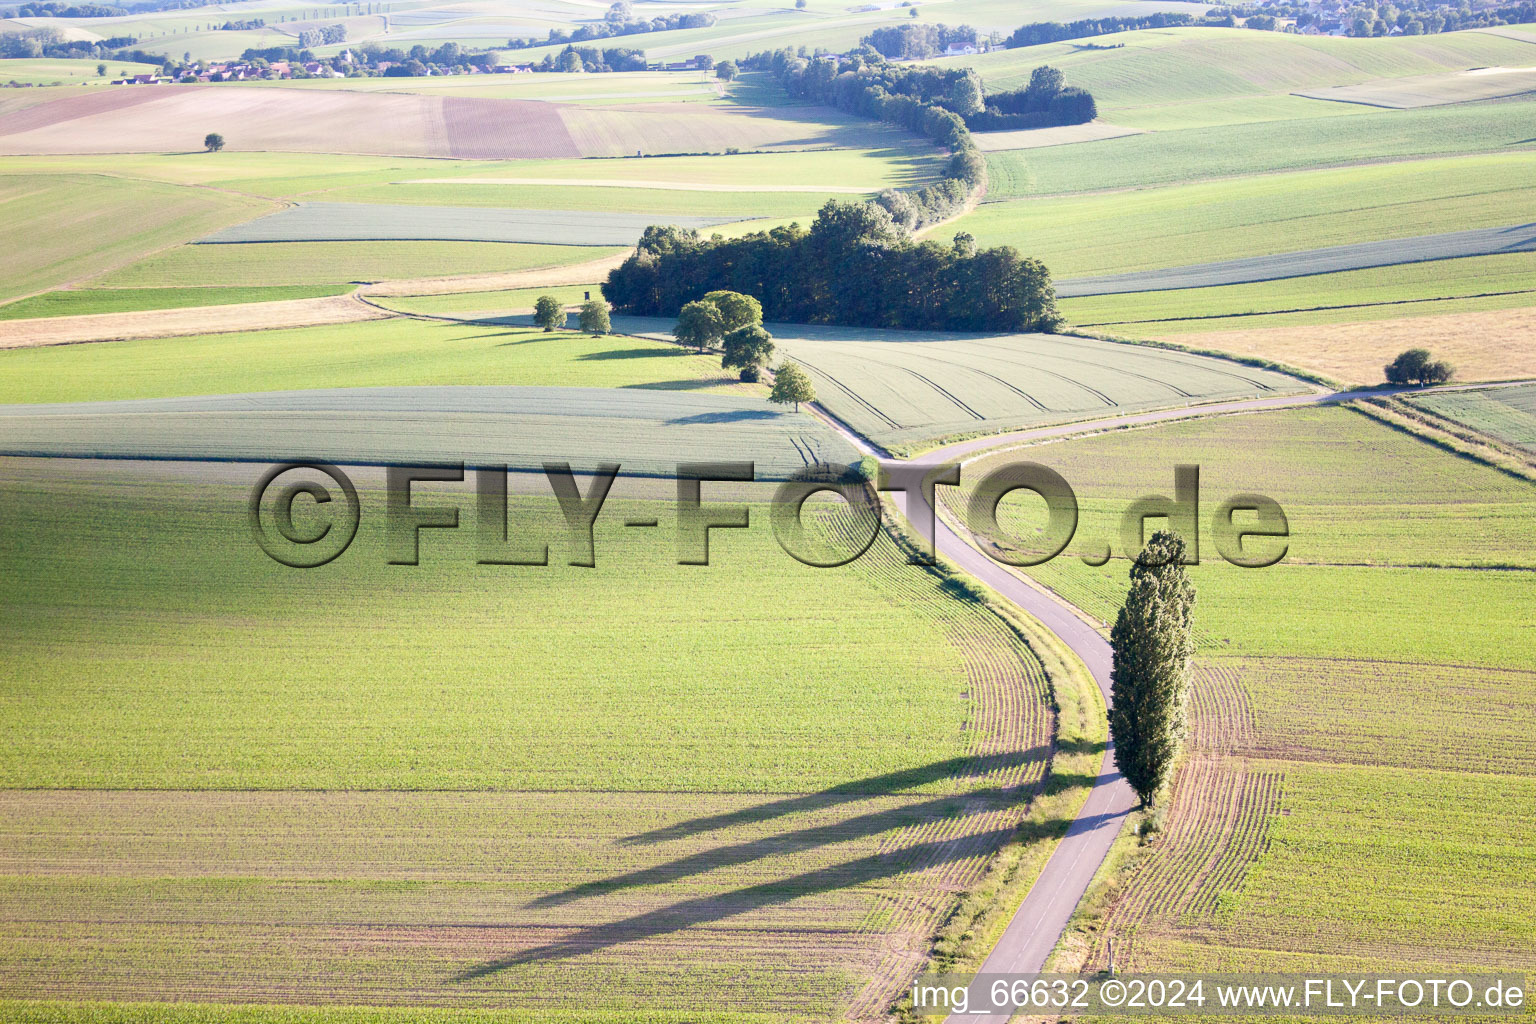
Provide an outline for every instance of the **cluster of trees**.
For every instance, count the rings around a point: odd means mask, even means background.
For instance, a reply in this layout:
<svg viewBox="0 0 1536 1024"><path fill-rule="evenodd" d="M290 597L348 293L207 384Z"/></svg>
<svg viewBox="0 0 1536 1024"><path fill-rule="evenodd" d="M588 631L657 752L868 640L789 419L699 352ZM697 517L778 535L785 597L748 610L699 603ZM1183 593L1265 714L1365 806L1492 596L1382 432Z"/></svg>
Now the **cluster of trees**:
<svg viewBox="0 0 1536 1024"><path fill-rule="evenodd" d="M138 41L133 37L116 37L100 41L66 40L58 29L50 25L17 32L0 33L0 58L9 59L98 59L110 58L127 61L159 62L162 58L158 55L146 56L138 52L124 53L118 51Z"/></svg>
<svg viewBox="0 0 1536 1024"><path fill-rule="evenodd" d="M943 181L901 194L902 202L884 196L881 201L893 207L888 211L911 227L941 221L960 209L983 178L986 166L967 129L965 114L984 110L980 80L972 70L890 65L875 50L867 48L848 57L818 56L807 60L788 48L749 56L740 63L747 68L771 71L791 96L904 127L951 151Z"/></svg>
<svg viewBox="0 0 1536 1024"><path fill-rule="evenodd" d="M217 28L222 31L239 31L259 29L265 27L266 23L264 19L257 18L255 19L237 21L231 20L225 22Z"/></svg>
<svg viewBox="0 0 1536 1024"><path fill-rule="evenodd" d="M594 298L585 302L579 309L578 322L580 330L596 337L612 333L608 304ZM567 314L564 306L555 295L542 295L536 299L534 315L535 324L547 332L565 328L567 321Z"/></svg>
<svg viewBox="0 0 1536 1024"><path fill-rule="evenodd" d="M771 359L775 348L770 335L762 326L762 306L754 296L728 290L715 290L681 306L673 333L680 343L695 347L701 352L716 346L723 348L722 368L737 369L743 382L756 382Z"/></svg>
<svg viewBox="0 0 1536 1024"><path fill-rule="evenodd" d="M1384 368L1385 377L1390 384L1402 386L1416 385L1420 386L1442 384L1450 380L1454 373L1454 367L1447 361L1434 359L1429 350L1422 348L1414 348L1403 352Z"/></svg>
<svg viewBox="0 0 1536 1024"><path fill-rule="evenodd" d="M610 5L603 22L584 25L570 31L553 27L544 40L533 37L508 39L508 48L516 49L562 43L572 43L652 32L711 27L718 20L714 14L706 11L667 14L651 18L634 18L632 5L625 0Z"/></svg>
<svg viewBox="0 0 1536 1024"><path fill-rule="evenodd" d="M976 29L963 25L953 29L944 25L920 24L905 24L878 28L860 41L885 57L891 59L926 59L941 54L953 43L977 46L978 38Z"/></svg>
<svg viewBox="0 0 1536 1024"><path fill-rule="evenodd" d="M600 48L568 46L557 55L546 54L541 62L534 65L534 70L544 72L581 72L596 73L641 71L646 70L647 64L644 51L623 47Z"/></svg>
<svg viewBox="0 0 1536 1024"><path fill-rule="evenodd" d="M1096 103L1091 94L1080 88L1066 86L1062 73L1049 65L1034 68L1028 86L1022 89L991 94L986 97L984 110L967 117L967 125L974 130L1010 130L1085 123L1097 117Z"/></svg>
<svg viewBox="0 0 1536 1024"><path fill-rule="evenodd" d="M298 40L301 47L306 49L319 46L335 44L344 42L346 38L346 26L341 23L335 23L302 30L298 33Z"/></svg>
<svg viewBox="0 0 1536 1024"><path fill-rule="evenodd" d="M1083 19L1063 24L1055 21L1028 23L1015 30L1008 38L1005 44L1009 49L1071 39L1087 38L1107 34L1143 29L1190 26L1200 23L1200 19L1186 13L1161 12L1140 16L1110 17Z"/></svg>
<svg viewBox="0 0 1536 1024"><path fill-rule="evenodd" d="M68 4L49 1L24 4L3 16L13 18L45 18L49 17L64 18L97 18L122 16L128 13L125 9L119 7L88 3L80 4Z"/></svg>
<svg viewBox="0 0 1536 1024"><path fill-rule="evenodd" d="M603 295L619 310L640 315L673 315L710 292L728 290L755 297L768 319L869 327L968 330L1052 331L1061 324L1047 268L1007 246L979 251L969 234L958 235L950 247L933 241L913 242L880 204L830 200L808 229L795 224L733 239L700 237L696 231L654 226L646 230L634 254L610 274L602 287Z"/></svg>

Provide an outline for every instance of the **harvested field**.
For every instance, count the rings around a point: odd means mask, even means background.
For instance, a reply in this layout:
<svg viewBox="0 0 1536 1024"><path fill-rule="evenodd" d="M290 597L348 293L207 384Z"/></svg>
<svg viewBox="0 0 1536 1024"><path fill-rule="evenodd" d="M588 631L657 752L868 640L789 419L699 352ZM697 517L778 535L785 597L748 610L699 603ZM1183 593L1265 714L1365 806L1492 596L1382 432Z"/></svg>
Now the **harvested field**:
<svg viewBox="0 0 1536 1024"><path fill-rule="evenodd" d="M165 90L103 89L0 115L0 154L63 154L181 152L199 149L202 133L186 126L224 123L230 150L389 155L489 160L721 152L728 148L790 150L832 147L871 149L910 145L910 139L894 129L820 108L766 108L694 103L642 103L630 108L568 105L517 99L271 87L179 86Z"/></svg>
<svg viewBox="0 0 1536 1024"><path fill-rule="evenodd" d="M803 365L815 381L820 403L848 425L888 447L912 446L949 435L978 433L1214 399L1292 393L1303 388L1295 381L1267 371L1202 357L1063 336L950 334L781 325L769 325L781 354ZM661 325L620 317L624 329L659 330Z"/></svg>
<svg viewBox="0 0 1536 1024"><path fill-rule="evenodd" d="M1536 385L1521 385L1490 390L1409 396L1407 400L1434 413L1508 444L1536 454Z"/></svg>
<svg viewBox="0 0 1536 1024"><path fill-rule="evenodd" d="M1527 223L1508 227L1479 229L1361 243L1125 274L1069 279L1056 282L1057 295L1065 298L1122 293L1208 287L1273 280L1387 266L1486 255L1536 251L1536 224Z"/></svg>
<svg viewBox="0 0 1536 1024"><path fill-rule="evenodd" d="M1346 85L1296 93L1302 97L1396 109L1407 109L1498 98L1536 91L1536 67L1484 67L1464 71L1386 79L1354 85Z"/></svg>
<svg viewBox="0 0 1536 1024"><path fill-rule="evenodd" d="M530 270L451 277L406 279L371 285L364 290L367 295L379 297L436 295L489 290L518 290L560 285L586 284L605 279L610 270L622 264L630 253L626 251L580 263Z"/></svg>
<svg viewBox="0 0 1536 1024"><path fill-rule="evenodd" d="M554 105L528 101L284 89L180 86L163 90L119 89L61 100L0 117L0 153L89 153L189 151L200 147L201 132L187 127L216 121L231 126L228 136L231 149L497 159L584 156L571 140Z"/></svg>
<svg viewBox="0 0 1536 1024"><path fill-rule="evenodd" d="M56 290L0 306L0 320L126 312L144 310L233 305L240 303L316 298L348 292L353 289L345 285L230 288L207 287L175 288L92 289L88 288Z"/></svg>
<svg viewBox="0 0 1536 1024"><path fill-rule="evenodd" d="M229 460L272 463L297 460L369 464L426 464L454 455L473 465L507 464L536 471L549 459L569 459L578 465L616 461L632 474L672 476L679 462L706 458L756 460L758 479L779 479L814 462L850 462L857 453L816 418L783 410L758 398L633 389L507 387L354 388L55 405L0 406L5 429L0 454L38 456Z"/></svg>
<svg viewBox="0 0 1536 1024"><path fill-rule="evenodd" d="M979 132L973 136L979 149L986 152L1043 148L1082 142L1097 141L1144 133L1143 129L1118 126L1098 121L1082 124L1013 131Z"/></svg>
<svg viewBox="0 0 1536 1024"><path fill-rule="evenodd" d="M167 337L347 323L388 317L390 313L365 304L349 294L324 297L226 305L26 319L0 320L0 350L104 341Z"/></svg>
<svg viewBox="0 0 1536 1024"><path fill-rule="evenodd" d="M820 107L754 107L738 105L648 103L627 107L560 106L563 124L581 155L603 157L708 152L723 153L727 148L785 150L836 148L853 149L911 148L910 136L895 128Z"/></svg>
<svg viewBox="0 0 1536 1024"><path fill-rule="evenodd" d="M1406 348L1426 347L1455 364L1457 381L1507 380L1536 376L1536 351L1527 343L1536 327L1536 308L1519 308L1435 316L1403 317L1384 322L1364 322L1200 332L1190 334L1158 333L1158 339L1239 356L1269 359L1306 369L1345 383L1375 384L1384 380L1383 367Z"/></svg>
<svg viewBox="0 0 1536 1024"><path fill-rule="evenodd" d="M633 245L655 218L652 214L466 207L307 202L291 206L261 218L226 228L200 240L203 244L238 243L353 241L474 241L597 246ZM668 222L687 228L703 228L728 222L729 218L669 215Z"/></svg>

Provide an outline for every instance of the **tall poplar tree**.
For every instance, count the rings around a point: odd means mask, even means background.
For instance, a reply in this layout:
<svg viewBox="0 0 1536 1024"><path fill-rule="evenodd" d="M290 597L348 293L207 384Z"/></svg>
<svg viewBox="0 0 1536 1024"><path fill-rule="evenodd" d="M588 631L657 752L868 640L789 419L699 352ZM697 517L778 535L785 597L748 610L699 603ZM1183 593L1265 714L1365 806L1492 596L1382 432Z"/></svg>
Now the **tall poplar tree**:
<svg viewBox="0 0 1536 1024"><path fill-rule="evenodd" d="M1151 805L1167 779L1187 729L1186 713L1193 646L1191 623L1196 594L1183 562L1186 545L1176 533L1161 531L1156 532L1130 568L1131 585L1112 631L1112 705L1109 715L1116 765L1138 795L1144 808Z"/></svg>

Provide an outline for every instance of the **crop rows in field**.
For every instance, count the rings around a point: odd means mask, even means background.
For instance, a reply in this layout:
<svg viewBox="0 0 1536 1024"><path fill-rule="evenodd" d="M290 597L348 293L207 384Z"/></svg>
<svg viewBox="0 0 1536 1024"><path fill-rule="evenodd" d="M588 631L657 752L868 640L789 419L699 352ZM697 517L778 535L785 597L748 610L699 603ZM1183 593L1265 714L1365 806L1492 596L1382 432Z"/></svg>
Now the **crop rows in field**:
<svg viewBox="0 0 1536 1024"><path fill-rule="evenodd" d="M829 328L773 327L781 353L805 367L817 385L818 400L837 417L866 436L890 447L961 433L979 433L1208 400L1294 393L1297 383L1276 373L1198 356L1053 335L980 336Z"/></svg>
<svg viewBox="0 0 1536 1024"><path fill-rule="evenodd" d="M2 720L39 740L37 710L70 735L69 764L94 767L97 792L38 789L1 794L0 989L6 996L458 1006L568 1006L574 1013L730 1009L821 1015L883 1009L923 958L933 926L1013 830L1047 759L1051 723L1041 668L1014 636L978 606L941 597L937 581L883 546L841 571L802 568L765 539L766 510L753 508L754 529L715 534L715 569L676 568L669 538L640 537L617 523L660 505L616 498L598 528L596 569L553 567L479 574L429 539L414 578L382 565L377 520L366 515L358 546L322 574L298 578L240 554L244 487L199 485L164 468L137 487L133 469L8 463L6 493L49 520L6 548L4 678L16 682ZM115 679L112 700L74 685L80 656ZM8 742L13 771L46 772L46 755ZM552 525L524 496L513 509L513 523ZM860 624L857 644L824 611L831 602ZM60 612L90 639L58 646ZM271 789L265 792L173 791L184 785ZM87 735L133 752L81 745ZM365 511L380 497L363 478ZM452 486L416 499L442 503ZM567 643L577 623L589 646ZM111 730L86 724L110 713Z"/></svg>
<svg viewBox="0 0 1536 1024"><path fill-rule="evenodd" d="M291 206L264 217L223 229L199 240L203 243L329 242L368 241L476 241L591 246L631 246L655 218L652 214L359 203L307 202ZM697 229L724 223L729 218L669 215L669 222L681 227Z"/></svg>
<svg viewBox="0 0 1536 1024"><path fill-rule="evenodd" d="M1536 776L1536 753L1525 740L1536 708L1536 675L1528 671L1433 664L1269 658L1223 662L1225 671L1236 674L1252 700L1255 725L1246 749L1257 756L1339 764L1374 764L1438 770Z"/></svg>
<svg viewBox="0 0 1536 1024"><path fill-rule="evenodd" d="M1124 882L1124 888L1103 919L1101 936L1114 939L1117 965L1139 965L1136 954L1144 932L1154 933L1171 927L1196 928L1218 920L1230 895L1242 889L1248 869L1268 851L1270 822L1281 812L1285 778L1279 772L1193 750L1182 764L1168 800L1166 829L1157 838L1155 850L1137 863ZM1090 952L1088 967L1104 968L1109 948L1101 942Z"/></svg>
<svg viewBox="0 0 1536 1024"><path fill-rule="evenodd" d="M1536 553L1530 526L1531 486L1342 409L1313 409L1211 419L1025 447L964 467L970 482L1007 459L1042 461L1074 484L1084 510L1079 532L1086 552L1136 496L1170 492L1173 463L1200 463L1204 515L1227 493L1256 490L1280 501L1290 515L1294 563L1250 571L1217 562L1202 521L1202 563L1189 569L1199 594L1195 615L1198 655L1186 756L1167 800L1164 825L1130 861L1089 938L1089 967L1104 965L1112 938L1117 966L1130 970L1302 970L1319 958L1365 973L1471 965L1529 967L1536 947L1536 892L1529 880L1536 828L1524 807L1536 798L1536 769L1527 740L1536 676L1527 645L1510 642L1530 632L1529 568L1475 570L1433 567L1465 560L1528 567ZM1105 622L1112 621L1128 583L1123 559L1095 569L1070 556L1026 571ZM1008 522L1020 534L1043 517L1026 507ZM948 499L951 514L959 509L963 488Z"/></svg>
<svg viewBox="0 0 1536 1024"><path fill-rule="evenodd" d="M1526 451L1536 452L1536 384L1479 391L1411 396L1409 401L1439 415Z"/></svg>

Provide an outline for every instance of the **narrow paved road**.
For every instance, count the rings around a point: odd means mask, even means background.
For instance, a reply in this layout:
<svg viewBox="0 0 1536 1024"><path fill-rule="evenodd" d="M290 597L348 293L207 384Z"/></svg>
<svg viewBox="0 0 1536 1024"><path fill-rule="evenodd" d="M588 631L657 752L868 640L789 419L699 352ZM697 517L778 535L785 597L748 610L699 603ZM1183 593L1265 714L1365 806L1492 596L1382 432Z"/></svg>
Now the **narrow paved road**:
<svg viewBox="0 0 1536 1024"><path fill-rule="evenodd" d="M1132 790L1114 766L1112 750L1107 750L1092 792L978 973L1039 973L1137 801ZM1135 425L1221 414L1329 404L1414 391L1446 391L1515 386L1529 381L1496 384L1452 385L1431 389L1387 388L1334 393L1325 392L1195 406L993 435L944 446L904 463L915 483L908 491L895 492L898 505L915 531L929 539L930 510L915 480L936 465L963 461L966 456L1016 443ZM934 515L935 550L1049 628L1082 660L1110 704L1111 651L1107 640L1067 602L1048 591L1031 586L964 540ZM828 417L824 418L864 454L884 456L864 439ZM991 1024L1006 1024L1009 1015L953 1014L946 1024L982 1021Z"/></svg>

